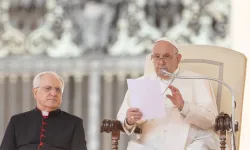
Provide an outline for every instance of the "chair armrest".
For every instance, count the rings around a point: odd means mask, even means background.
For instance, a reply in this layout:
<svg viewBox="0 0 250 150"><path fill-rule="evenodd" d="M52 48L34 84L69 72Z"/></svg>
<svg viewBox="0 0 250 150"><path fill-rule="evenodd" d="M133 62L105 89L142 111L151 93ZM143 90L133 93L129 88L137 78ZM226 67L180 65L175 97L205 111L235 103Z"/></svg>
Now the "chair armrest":
<svg viewBox="0 0 250 150"><path fill-rule="evenodd" d="M114 120L104 119L102 122L101 126L100 131L102 134L103 132L110 133L111 131L112 145L112 149L114 150L118 150L118 142L120 138L120 133L121 131L124 132L124 130L120 121L116 120ZM137 127L134 131L134 133L139 134L143 133L141 129Z"/></svg>
<svg viewBox="0 0 250 150"><path fill-rule="evenodd" d="M105 132L108 133L113 132L111 131L115 132L117 131L121 132L119 131L125 132L120 121L119 120L115 120L105 119L102 121L101 128L101 133ZM143 133L142 132L142 130L141 129L137 127L134 131L134 133L139 134Z"/></svg>
<svg viewBox="0 0 250 150"><path fill-rule="evenodd" d="M215 133L219 134L220 140L221 147L220 145L221 150L225 150L226 148L226 139L227 135L226 132L232 132L232 126L234 126L235 130L236 133L239 129L239 124L236 120L233 125L232 122L232 118L227 114L223 112L220 112L215 121L214 129ZM234 145L234 149L236 149L236 145ZM233 136L233 135L234 134L230 135Z"/></svg>

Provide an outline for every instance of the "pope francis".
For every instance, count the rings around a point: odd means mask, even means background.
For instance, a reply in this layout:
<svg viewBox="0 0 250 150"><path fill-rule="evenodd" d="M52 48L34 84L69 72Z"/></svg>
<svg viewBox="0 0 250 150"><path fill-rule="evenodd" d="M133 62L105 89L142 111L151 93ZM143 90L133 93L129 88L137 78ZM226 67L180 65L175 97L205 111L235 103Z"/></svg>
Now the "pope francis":
<svg viewBox="0 0 250 150"><path fill-rule="evenodd" d="M217 113L216 99L214 97L213 92L209 83L207 80L192 80L178 79L162 75L161 69L166 69L171 73L182 76L201 76L198 74L187 70L183 70L178 66L182 57L178 50L178 46L176 43L165 38L161 38L154 43L151 59L153 61L155 72L139 78L140 79L147 77L148 78L159 80L161 85L161 91L165 96L165 107L166 117L159 119L142 120L143 113L138 108L134 108L130 106L129 89L127 92L121 107L118 113L117 118L123 125L124 130L128 135L132 134L135 128L139 126L142 130L142 133L137 136L137 140L130 141L128 144L127 150L216 150L220 149L218 136L214 133L212 129Z"/></svg>

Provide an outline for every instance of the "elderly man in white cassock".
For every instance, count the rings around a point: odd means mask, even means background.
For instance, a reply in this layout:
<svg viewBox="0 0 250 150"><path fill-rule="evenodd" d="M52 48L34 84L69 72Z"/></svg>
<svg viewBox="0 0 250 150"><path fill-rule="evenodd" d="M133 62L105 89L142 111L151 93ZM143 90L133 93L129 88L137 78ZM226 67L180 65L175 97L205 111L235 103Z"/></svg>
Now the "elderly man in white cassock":
<svg viewBox="0 0 250 150"><path fill-rule="evenodd" d="M142 129L142 133L137 136L137 140L130 141L128 144L127 150L219 150L219 137L214 133L212 128L218 112L217 111L216 101L214 97L213 92L209 83L207 80L189 80L173 78L162 74L160 69L165 69L169 72L181 76L201 76L198 74L187 70L183 70L178 66L182 57L178 50L178 45L172 41L165 38L161 38L155 42L153 49L151 58L154 64L155 72L145 76L140 77L139 79L148 78L159 80L161 85L161 91L165 97L165 105L166 117L159 119L142 120L143 113L138 108L134 108L130 106L129 89L127 92L121 107L118 113L117 118L123 125L124 130L128 135L132 134L135 128L138 127Z"/></svg>

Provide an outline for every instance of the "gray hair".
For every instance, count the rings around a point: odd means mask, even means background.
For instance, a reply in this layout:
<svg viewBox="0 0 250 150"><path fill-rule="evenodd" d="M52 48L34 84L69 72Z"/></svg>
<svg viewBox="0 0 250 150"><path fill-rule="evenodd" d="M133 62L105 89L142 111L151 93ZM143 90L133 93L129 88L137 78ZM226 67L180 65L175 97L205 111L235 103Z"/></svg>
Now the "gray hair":
<svg viewBox="0 0 250 150"><path fill-rule="evenodd" d="M64 89L64 81L56 72L50 71L44 71L46 72L42 72L36 75L33 80L33 88L38 88L40 85L40 81L42 76L46 74L50 74L55 76L61 81L62 85L62 93Z"/></svg>

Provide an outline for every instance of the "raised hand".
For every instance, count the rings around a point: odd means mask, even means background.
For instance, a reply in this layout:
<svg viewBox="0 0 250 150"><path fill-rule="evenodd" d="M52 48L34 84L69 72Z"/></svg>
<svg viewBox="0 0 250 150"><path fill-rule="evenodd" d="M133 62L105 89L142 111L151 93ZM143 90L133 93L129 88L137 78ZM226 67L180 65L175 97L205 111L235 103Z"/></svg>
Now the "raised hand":
<svg viewBox="0 0 250 150"><path fill-rule="evenodd" d="M180 92L177 88L171 85L169 87L170 91L171 89L172 95L172 96L168 94L168 95L165 96L170 99L174 105L180 109L181 111L184 105L184 101Z"/></svg>

